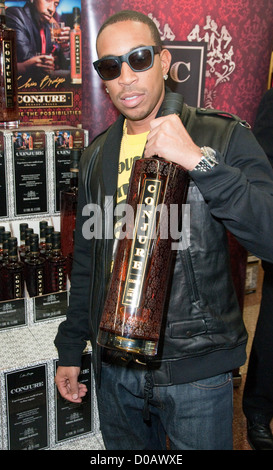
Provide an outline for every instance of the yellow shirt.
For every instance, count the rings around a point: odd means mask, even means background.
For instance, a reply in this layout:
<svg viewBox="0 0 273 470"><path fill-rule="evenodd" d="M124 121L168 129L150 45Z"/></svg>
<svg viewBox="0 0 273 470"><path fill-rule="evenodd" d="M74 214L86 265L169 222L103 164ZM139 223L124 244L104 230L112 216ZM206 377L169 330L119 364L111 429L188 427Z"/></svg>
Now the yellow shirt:
<svg viewBox="0 0 273 470"><path fill-rule="evenodd" d="M129 181L134 161L142 157L147 138L148 132L143 133L135 135L128 135L125 126L121 147L119 161L118 175L117 192L117 204L125 202L128 190Z"/></svg>

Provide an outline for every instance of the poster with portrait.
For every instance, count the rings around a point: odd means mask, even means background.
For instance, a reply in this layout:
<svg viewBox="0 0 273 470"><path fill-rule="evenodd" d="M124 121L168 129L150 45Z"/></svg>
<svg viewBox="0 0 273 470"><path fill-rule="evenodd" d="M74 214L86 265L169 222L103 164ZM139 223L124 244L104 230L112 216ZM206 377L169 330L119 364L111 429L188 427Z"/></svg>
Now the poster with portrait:
<svg viewBox="0 0 273 470"><path fill-rule="evenodd" d="M6 0L6 25L16 31L17 70L18 74L18 97L20 112L20 122L24 125L60 124L76 126L81 123L82 93L82 43L81 20L81 0L58 0L54 1L42 0Z"/></svg>

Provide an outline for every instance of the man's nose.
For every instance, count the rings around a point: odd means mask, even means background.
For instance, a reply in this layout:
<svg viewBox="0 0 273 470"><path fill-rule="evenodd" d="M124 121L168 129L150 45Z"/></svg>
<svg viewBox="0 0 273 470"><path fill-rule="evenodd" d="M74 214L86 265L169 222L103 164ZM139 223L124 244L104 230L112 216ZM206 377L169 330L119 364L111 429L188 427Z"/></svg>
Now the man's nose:
<svg viewBox="0 0 273 470"><path fill-rule="evenodd" d="M133 83L136 79L137 81L137 72L134 72L126 62L123 62L121 66L121 73L119 77L119 81L121 84L125 84L127 85Z"/></svg>
<svg viewBox="0 0 273 470"><path fill-rule="evenodd" d="M52 14L54 14L56 9L55 4L55 2L54 1L50 2L47 6L48 13L49 12Z"/></svg>

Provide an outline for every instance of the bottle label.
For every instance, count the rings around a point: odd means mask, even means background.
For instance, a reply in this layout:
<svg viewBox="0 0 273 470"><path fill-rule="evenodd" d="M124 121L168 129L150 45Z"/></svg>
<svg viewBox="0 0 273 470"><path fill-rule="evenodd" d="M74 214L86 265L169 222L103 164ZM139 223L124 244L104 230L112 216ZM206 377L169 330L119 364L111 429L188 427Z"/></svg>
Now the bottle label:
<svg viewBox="0 0 273 470"><path fill-rule="evenodd" d="M37 277L36 282L37 292L37 296L43 295L44 293L44 272L43 268L41 269L37 269L36 275Z"/></svg>
<svg viewBox="0 0 273 470"><path fill-rule="evenodd" d="M123 295L122 302L123 306L129 306L134 308L138 308L140 303L144 279L150 254L151 243L155 241L155 232L157 208L159 198L161 189L162 181L155 179L149 179L147 178L144 183L140 197L140 201L137 213L134 230L135 230L133 241L131 248L130 256Z"/></svg>
<svg viewBox="0 0 273 470"><path fill-rule="evenodd" d="M14 106L14 91L13 74L12 69L13 65L12 48L12 41L8 40L3 40L3 67L4 75L5 93L6 107L9 108L13 108Z"/></svg>
<svg viewBox="0 0 273 470"><path fill-rule="evenodd" d="M14 298L21 298L22 296L22 277L21 273L17 273L15 274L14 275L13 281L14 291Z"/></svg>
<svg viewBox="0 0 273 470"><path fill-rule="evenodd" d="M81 78L81 33L72 33L71 36L71 78L77 78L77 77Z"/></svg>

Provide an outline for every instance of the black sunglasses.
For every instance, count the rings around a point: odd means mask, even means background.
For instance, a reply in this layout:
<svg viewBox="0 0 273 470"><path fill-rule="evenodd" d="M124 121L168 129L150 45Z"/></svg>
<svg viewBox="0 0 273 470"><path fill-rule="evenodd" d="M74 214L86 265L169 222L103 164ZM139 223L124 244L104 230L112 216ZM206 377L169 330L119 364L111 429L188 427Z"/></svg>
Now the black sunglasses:
<svg viewBox="0 0 273 470"><path fill-rule="evenodd" d="M93 65L99 76L104 80L112 80L120 76L122 63L126 62L134 72L139 72L147 70L153 66L154 58L154 54L160 53L161 48L158 46L144 46L135 49L123 55L119 56L108 56L98 60L93 63Z"/></svg>

